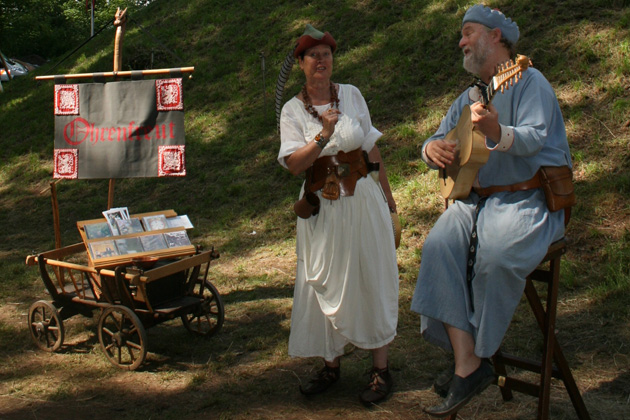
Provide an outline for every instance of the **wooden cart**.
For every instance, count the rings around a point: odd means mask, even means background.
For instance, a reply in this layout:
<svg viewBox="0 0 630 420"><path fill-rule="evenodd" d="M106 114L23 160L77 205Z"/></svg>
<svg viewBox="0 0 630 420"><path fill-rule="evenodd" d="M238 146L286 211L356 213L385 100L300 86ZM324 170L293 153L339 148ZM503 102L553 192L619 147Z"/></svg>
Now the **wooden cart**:
<svg viewBox="0 0 630 420"><path fill-rule="evenodd" d="M146 328L179 317L185 328L194 334L208 337L218 333L224 321L224 306L218 291L208 279L210 262L220 256L214 250L204 251L194 247L194 254L177 257L170 255L159 257L143 256L108 268L96 267L91 265L85 242L26 257L27 265L37 265L46 288L52 297L52 301L39 300L31 305L28 315L28 323L33 340L40 349L52 352L60 349L64 340L64 320L78 314L91 317L95 309L100 310L97 333L101 348L110 362L120 368L134 371L146 360L147 340Z"/></svg>
<svg viewBox="0 0 630 420"><path fill-rule="evenodd" d="M96 255L92 248L99 241L86 237L84 227L104 220L77 222L83 242L65 247L61 246L58 205L56 191L57 180L51 184L56 249L26 258L27 265L36 265L53 302L42 300L32 303L28 315L28 323L32 337L39 348L50 352L58 350L64 342L64 320L78 314L91 317L94 310L100 310L97 333L101 348L111 363L123 369L134 370L144 362L147 350L146 328L180 316L185 328L195 334L208 337L218 333L224 321L224 307L217 289L207 278L211 260L220 257L214 250L204 251L190 244L120 256ZM115 35L113 72L98 74L103 77L119 78L134 76L135 71L122 71L122 43L127 19L126 11L119 8L114 19ZM37 76L35 80L74 79L93 78L96 73ZM141 70L142 75L162 75L174 72L193 73L194 68ZM114 179L109 179L108 210L113 207ZM153 233L121 235L121 239L148 236ZM176 228L163 229L165 234L183 230ZM159 213L167 216L176 214L171 210Z"/></svg>

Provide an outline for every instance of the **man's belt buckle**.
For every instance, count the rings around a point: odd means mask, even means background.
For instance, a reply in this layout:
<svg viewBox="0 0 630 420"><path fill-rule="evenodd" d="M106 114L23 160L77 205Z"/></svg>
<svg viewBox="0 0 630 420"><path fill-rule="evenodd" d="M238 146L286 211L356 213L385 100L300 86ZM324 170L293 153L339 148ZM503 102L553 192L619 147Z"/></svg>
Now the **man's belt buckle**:
<svg viewBox="0 0 630 420"><path fill-rule="evenodd" d="M343 177L349 176L350 174L350 164L346 163L342 164L339 164L337 168L337 172L338 176Z"/></svg>

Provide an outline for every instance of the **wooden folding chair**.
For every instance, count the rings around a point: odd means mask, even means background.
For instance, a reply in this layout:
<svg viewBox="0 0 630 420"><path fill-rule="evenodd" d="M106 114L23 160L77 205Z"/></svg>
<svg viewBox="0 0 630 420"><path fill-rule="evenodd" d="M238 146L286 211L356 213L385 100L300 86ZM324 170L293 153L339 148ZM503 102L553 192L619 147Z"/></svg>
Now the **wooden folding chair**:
<svg viewBox="0 0 630 420"><path fill-rule="evenodd" d="M551 376L562 380L568 393L579 419L583 420L590 419L590 417L555 334L557 307L558 288L560 280L560 263L562 255L566 253L567 244L564 238L550 246L540 266L526 278L525 294L544 338L544 346L541 360L526 359L503 353L500 348L492 358L497 376L497 384L500 388L504 401L512 399L512 391L524 393L538 398L538 420L545 420L549 418L549 411ZM539 374L541 379L538 384L507 376L506 365ZM534 285L534 281L542 282L547 284L546 306L544 307Z"/></svg>
<svg viewBox="0 0 630 420"><path fill-rule="evenodd" d="M526 279L525 294L544 338L544 346L541 360L527 359L504 353L499 349L492 358L497 379L495 383L499 386L504 401L512 400L513 396L512 391L524 393L538 398L538 420L547 420L549 416L549 410L551 378L554 377L563 381L579 419L584 420L590 420L590 417L561 348L555 337L555 325L556 321L558 288L560 277L560 263L562 255L566 253L567 244L564 238L550 245L546 255L537 269L532 272ZM506 365L539 374L539 383L534 383L509 376L506 369ZM543 282L547 284L546 306L544 308L533 281ZM453 413L447 419L456 420L458 413Z"/></svg>

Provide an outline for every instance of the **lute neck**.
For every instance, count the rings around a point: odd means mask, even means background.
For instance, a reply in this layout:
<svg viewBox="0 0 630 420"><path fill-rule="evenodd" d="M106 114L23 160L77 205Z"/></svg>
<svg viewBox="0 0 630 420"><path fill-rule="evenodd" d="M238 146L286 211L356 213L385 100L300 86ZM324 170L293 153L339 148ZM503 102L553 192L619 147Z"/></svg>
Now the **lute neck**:
<svg viewBox="0 0 630 420"><path fill-rule="evenodd" d="M475 86L479 89L482 98L481 102L486 106L492 101L497 91L494 89L492 81L490 85L488 85L479 79L471 84L471 86Z"/></svg>

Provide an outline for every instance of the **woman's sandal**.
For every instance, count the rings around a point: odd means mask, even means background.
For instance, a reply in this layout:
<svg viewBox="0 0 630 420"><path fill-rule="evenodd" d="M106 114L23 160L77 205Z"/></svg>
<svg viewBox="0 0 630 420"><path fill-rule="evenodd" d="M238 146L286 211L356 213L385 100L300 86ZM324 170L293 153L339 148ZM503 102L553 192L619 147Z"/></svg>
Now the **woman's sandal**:
<svg viewBox="0 0 630 420"><path fill-rule="evenodd" d="M300 385L299 389L302 394L307 396L319 394L325 391L340 378L340 367L330 367L326 365L317 373L318 374L304 386Z"/></svg>
<svg viewBox="0 0 630 420"><path fill-rule="evenodd" d="M365 406L369 406L385 400L391 392L393 385L393 380L389 372L388 368L380 369L374 367L370 374L370 381L365 389L359 396L360 400Z"/></svg>

